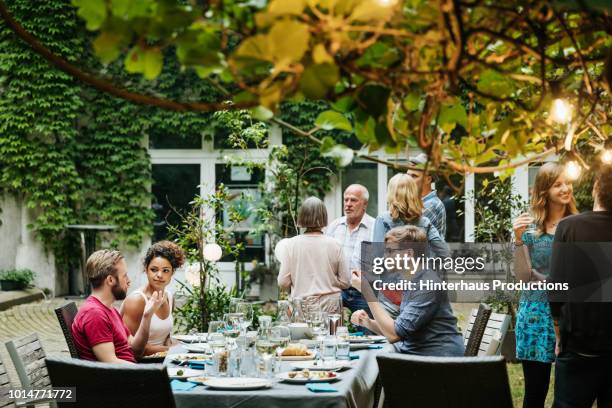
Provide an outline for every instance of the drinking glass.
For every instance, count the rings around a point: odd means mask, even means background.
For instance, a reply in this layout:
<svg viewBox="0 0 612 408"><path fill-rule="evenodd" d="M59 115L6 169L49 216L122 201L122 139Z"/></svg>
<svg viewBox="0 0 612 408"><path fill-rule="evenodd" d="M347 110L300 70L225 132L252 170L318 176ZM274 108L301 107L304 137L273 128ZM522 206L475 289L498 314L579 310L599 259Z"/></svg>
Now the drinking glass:
<svg viewBox="0 0 612 408"><path fill-rule="evenodd" d="M277 315L276 320L278 324L285 325L291 323L291 315L292 315L291 311L290 302L286 300L279 300L277 303Z"/></svg>
<svg viewBox="0 0 612 408"><path fill-rule="evenodd" d="M350 360L350 344L346 339L338 337L336 344L336 359L339 360Z"/></svg>
<svg viewBox="0 0 612 408"><path fill-rule="evenodd" d="M263 338L256 341L255 347L258 354L260 362L259 367L260 376L264 378L268 378L272 377L273 373L272 362L273 364L273 357L276 353L277 345L267 338Z"/></svg>
<svg viewBox="0 0 612 408"><path fill-rule="evenodd" d="M288 327L284 326L276 326L271 329L271 334L270 341L276 345L277 354L281 354L283 352L290 342L291 337L290 336L290 331Z"/></svg>
<svg viewBox="0 0 612 408"><path fill-rule="evenodd" d="M338 339L342 339L346 340L348 338L349 334L348 328L345 326L338 326L336 329L336 336Z"/></svg>
<svg viewBox="0 0 612 408"><path fill-rule="evenodd" d="M528 225L526 230L525 231L526 234L535 235L537 234L537 228L536 219L533 213L530 210L529 214L532 220L532 222Z"/></svg>
<svg viewBox="0 0 612 408"><path fill-rule="evenodd" d="M335 338L331 336L328 336L323 339L322 344L321 353L321 357L324 363L333 361L336 357L336 342Z"/></svg>
<svg viewBox="0 0 612 408"><path fill-rule="evenodd" d="M216 320L218 321L210 321L208 327L208 338L210 339L211 334L213 333L217 333L223 330L225 323L222 321Z"/></svg>
<svg viewBox="0 0 612 408"><path fill-rule="evenodd" d="M224 329L223 333L225 337L231 339L235 339L240 334L241 328L241 321L243 318L243 313L228 313L224 315L225 331Z"/></svg>
<svg viewBox="0 0 612 408"><path fill-rule="evenodd" d="M337 327L340 324L341 316L339 313L331 313L333 314L329 314L329 333L330 335L334 336L336 335Z"/></svg>
<svg viewBox="0 0 612 408"><path fill-rule="evenodd" d="M253 322L253 308L251 304L247 302L239 302L236 307L236 313L242 313L243 317L240 323L241 329L243 334L245 335L249 327Z"/></svg>

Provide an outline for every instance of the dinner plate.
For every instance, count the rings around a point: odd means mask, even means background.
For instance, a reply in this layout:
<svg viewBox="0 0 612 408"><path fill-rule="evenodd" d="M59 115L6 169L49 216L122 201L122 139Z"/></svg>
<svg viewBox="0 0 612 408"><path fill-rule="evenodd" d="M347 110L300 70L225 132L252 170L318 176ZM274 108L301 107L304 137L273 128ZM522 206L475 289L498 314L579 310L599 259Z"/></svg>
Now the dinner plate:
<svg viewBox="0 0 612 408"><path fill-rule="evenodd" d="M199 343L203 341L206 341L207 335L207 333L200 333L199 335L193 334L178 334L172 335L172 338L177 340L183 343Z"/></svg>
<svg viewBox="0 0 612 408"><path fill-rule="evenodd" d="M373 342L378 343L384 342L386 341L386 337L381 335L371 335L373 336L369 336L369 337Z"/></svg>
<svg viewBox="0 0 612 408"><path fill-rule="evenodd" d="M353 336L355 337L350 337L346 339L349 343L371 343L375 342L369 337L371 336Z"/></svg>
<svg viewBox="0 0 612 408"><path fill-rule="evenodd" d="M349 361L337 361L339 360L325 362L317 360L315 361L305 361L295 362L291 364L293 368L300 369L318 370L337 371L346 368L352 367Z"/></svg>
<svg viewBox="0 0 612 408"><path fill-rule="evenodd" d="M285 372L277 374L276 377L280 380L290 383L294 383L301 384L312 382L329 382L338 380L342 376L338 373L332 372L328 370L323 377L319 377L318 373L324 373L321 371L310 371L309 376L305 377L300 373L304 372ZM295 376L291 377L291 373L295 373Z"/></svg>
<svg viewBox="0 0 612 408"><path fill-rule="evenodd" d="M252 390L264 388L269 388L273 385L269 380L258 378L252 378L244 377L246 378L226 377L211 377L203 381L198 382L213 389L224 390ZM188 380L192 382L192 379Z"/></svg>
<svg viewBox="0 0 612 408"><path fill-rule="evenodd" d="M192 353L188 354L180 354L170 355L171 360L176 363L181 363L187 361L204 361L208 360L212 357L211 356L201 353Z"/></svg>
<svg viewBox="0 0 612 408"><path fill-rule="evenodd" d="M168 375L170 379L184 379L201 375L203 370L197 370L186 367L167 367ZM181 374L178 374L180 370Z"/></svg>
<svg viewBox="0 0 612 408"><path fill-rule="evenodd" d="M187 378L187 381L202 385L204 385L206 381L208 381L210 377L198 376L193 376L195 377L191 377Z"/></svg>
<svg viewBox="0 0 612 408"><path fill-rule="evenodd" d="M368 348L374 344L372 343L351 343L349 346L350 350L359 350L370 349Z"/></svg>
<svg viewBox="0 0 612 408"><path fill-rule="evenodd" d="M184 344L183 347L184 348L188 351L192 353L205 353L209 351L210 347L208 343L192 343L188 344Z"/></svg>

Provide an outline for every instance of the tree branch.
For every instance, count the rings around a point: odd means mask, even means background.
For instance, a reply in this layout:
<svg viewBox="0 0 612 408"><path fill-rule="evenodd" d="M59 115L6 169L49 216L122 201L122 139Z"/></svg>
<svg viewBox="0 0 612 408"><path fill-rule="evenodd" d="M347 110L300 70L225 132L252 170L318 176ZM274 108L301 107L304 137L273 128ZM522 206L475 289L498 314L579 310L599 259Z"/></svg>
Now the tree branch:
<svg viewBox="0 0 612 408"><path fill-rule="evenodd" d="M209 103L175 101L144 94L136 93L120 87L81 70L50 50L13 18L12 14L8 10L4 1L0 0L0 14L9 28L35 52L57 68L84 83L98 90L140 105L148 105L170 110L182 112L209 112L250 108L258 105L258 102L249 102L233 103L229 102Z"/></svg>

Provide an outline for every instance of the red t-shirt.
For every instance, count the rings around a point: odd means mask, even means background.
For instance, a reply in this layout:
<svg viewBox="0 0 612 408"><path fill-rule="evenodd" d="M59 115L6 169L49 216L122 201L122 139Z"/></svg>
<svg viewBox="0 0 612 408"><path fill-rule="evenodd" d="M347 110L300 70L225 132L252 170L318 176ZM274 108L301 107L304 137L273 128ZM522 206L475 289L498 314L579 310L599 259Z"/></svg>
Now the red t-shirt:
<svg viewBox="0 0 612 408"><path fill-rule="evenodd" d="M87 360L98 361L92 349L96 345L101 343L110 342L114 343L116 357L127 361L136 362L133 352L128 342L128 338L130 334L129 330L123 321L118 311L113 307L107 307L94 296L89 296L85 302L80 308L73 322L71 329L75 345L81 358Z"/></svg>

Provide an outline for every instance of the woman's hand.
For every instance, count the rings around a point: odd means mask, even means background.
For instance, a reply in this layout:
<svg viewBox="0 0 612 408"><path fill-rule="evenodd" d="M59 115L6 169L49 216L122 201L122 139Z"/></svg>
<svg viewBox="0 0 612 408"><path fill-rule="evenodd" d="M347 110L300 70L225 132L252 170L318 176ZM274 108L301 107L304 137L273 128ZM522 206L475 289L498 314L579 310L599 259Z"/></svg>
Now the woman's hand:
<svg viewBox="0 0 612 408"><path fill-rule="evenodd" d="M366 326L369 319L369 315L363 310L356 310L351 316L351 322L355 325L362 326Z"/></svg>
<svg viewBox="0 0 612 408"><path fill-rule="evenodd" d="M522 243L522 238L521 240L522 235L527 228L530 224L534 223L534 218L528 213L523 213L514 220L513 225L513 229L515 236L515 243Z"/></svg>
<svg viewBox="0 0 612 408"><path fill-rule="evenodd" d="M155 291L150 298L148 298L144 308L143 317L150 318L167 300L167 293L160 291Z"/></svg>
<svg viewBox="0 0 612 408"><path fill-rule="evenodd" d="M362 288L361 283L361 271L357 270L352 270L351 273L351 286L360 292Z"/></svg>

